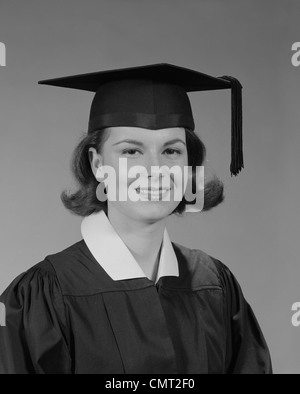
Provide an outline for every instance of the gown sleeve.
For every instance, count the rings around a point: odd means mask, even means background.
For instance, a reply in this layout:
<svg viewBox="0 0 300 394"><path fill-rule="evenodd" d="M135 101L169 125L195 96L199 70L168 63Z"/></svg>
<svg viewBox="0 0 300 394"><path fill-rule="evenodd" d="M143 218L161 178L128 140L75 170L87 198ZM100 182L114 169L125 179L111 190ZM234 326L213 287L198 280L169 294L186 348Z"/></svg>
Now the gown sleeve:
<svg viewBox="0 0 300 394"><path fill-rule="evenodd" d="M224 303L225 313L227 325L227 341L226 364L227 374L273 374L272 365L269 350L257 320L250 306L245 299L240 286L233 274L225 265L218 261L218 265L222 286L225 294Z"/></svg>
<svg viewBox="0 0 300 394"><path fill-rule="evenodd" d="M45 261L17 277L0 297L0 301L5 307L6 317L5 326L0 327L0 374L65 374L70 373L71 365L71 360L66 333L68 329L62 296L57 278L51 264Z"/></svg>

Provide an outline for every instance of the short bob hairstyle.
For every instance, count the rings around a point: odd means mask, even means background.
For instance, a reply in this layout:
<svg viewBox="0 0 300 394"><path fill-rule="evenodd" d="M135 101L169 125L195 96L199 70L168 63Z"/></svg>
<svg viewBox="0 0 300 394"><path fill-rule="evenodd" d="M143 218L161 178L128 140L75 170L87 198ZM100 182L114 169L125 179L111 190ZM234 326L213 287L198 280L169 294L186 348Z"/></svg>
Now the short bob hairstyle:
<svg viewBox="0 0 300 394"><path fill-rule="evenodd" d="M99 184L92 171L89 156L89 150L92 146L100 154L103 146L109 135L109 131L105 128L83 136L73 153L71 165L72 172L78 184L78 190L74 193L68 193L66 190L61 193L61 199L65 207L74 214L84 217L103 210L107 213L107 201L102 202L97 199L96 190ZM191 130L185 129L188 158L188 165L192 167L192 191L195 192L196 188L195 180L196 178L196 167L203 165L206 154L206 149L203 143L197 135ZM204 183L204 203L202 211L208 211L220 204L224 199L224 187L222 182L215 176L211 179ZM171 214L175 214L178 216L182 216L186 208L187 202L184 197L176 208Z"/></svg>

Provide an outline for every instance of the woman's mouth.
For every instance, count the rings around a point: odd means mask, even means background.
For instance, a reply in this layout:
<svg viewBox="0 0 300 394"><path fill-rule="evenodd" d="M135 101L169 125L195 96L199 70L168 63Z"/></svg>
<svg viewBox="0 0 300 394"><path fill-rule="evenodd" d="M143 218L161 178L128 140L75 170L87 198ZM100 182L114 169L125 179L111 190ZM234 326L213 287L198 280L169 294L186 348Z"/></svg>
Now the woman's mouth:
<svg viewBox="0 0 300 394"><path fill-rule="evenodd" d="M140 195L141 199L152 200L158 200L162 198L167 195L170 191L170 188L161 188L157 189L153 188L138 188L137 187L136 192Z"/></svg>

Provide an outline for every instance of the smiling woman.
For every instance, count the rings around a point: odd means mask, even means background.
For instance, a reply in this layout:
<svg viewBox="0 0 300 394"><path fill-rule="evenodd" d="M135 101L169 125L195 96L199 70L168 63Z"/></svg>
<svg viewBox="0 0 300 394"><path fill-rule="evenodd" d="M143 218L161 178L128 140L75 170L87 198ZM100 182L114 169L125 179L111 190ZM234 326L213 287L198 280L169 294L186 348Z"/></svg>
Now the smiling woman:
<svg viewBox="0 0 300 394"><path fill-rule="evenodd" d="M166 227L168 217L173 214L181 215L194 205L186 201L183 187L181 201L145 198L158 193L151 190L161 188L160 175L165 176L169 182L171 198L180 183L166 171L162 174L152 174L152 167L170 168L176 165L180 169L190 165L195 172L205 161L205 147L194 131L195 127L187 91L231 89L233 100L232 153L231 172L236 176L243 166L241 124L241 85L232 77L215 78L198 72L169 65L155 65L130 69L109 71L45 81L46 84L96 92L91 108L88 132L73 153L73 171L78 183L78 190L72 194L62 193L62 199L66 207L83 218L81 226L82 240L55 254L50 255L14 280L0 299L7 308L7 328L0 331L0 373L45 374L55 373L66 374L271 374L272 367L268 348L255 316L234 276L222 262L198 249L191 249L170 240ZM102 166L109 166L116 171L116 188L128 189L133 183L126 174L137 165L148 171L139 190L141 201L107 199L106 203L97 199L98 174ZM205 181L204 210L211 209L223 201L223 184L216 179ZM196 190L199 186L197 177L193 176L192 182ZM127 166L119 169L120 159L125 159Z"/></svg>
<svg viewBox="0 0 300 394"><path fill-rule="evenodd" d="M73 153L72 168L74 176L77 181L79 188L76 192L71 194L66 191L62 193L61 197L65 207L75 214L82 216L87 216L91 214L102 210L107 213L107 202L101 202L97 197L96 191L99 184L95 176L96 172L95 165L112 164L110 158L127 157L130 163L134 159L135 164L147 164L141 158L142 153L136 149L137 146L141 147L143 139L154 140L155 134L157 141L164 139L169 136L174 137L173 129L160 130L160 133L154 133L147 129L123 127L116 127L112 128L106 128L101 131L97 130L90 135L84 136ZM197 135L192 131L188 129L174 129L181 137L179 143L170 138L173 144L169 146L170 140L155 149L161 149L160 155L171 159L164 159L168 162L169 166L173 166L178 161L177 154L166 154L166 150L167 146L173 149L177 146L180 151L180 157L184 156L185 161L184 165L192 166L192 190L196 191L197 187L196 182L196 172L197 166L203 166L205 162L206 150L204 145ZM220 204L224 200L223 187L223 183L216 177L206 180L204 192L204 202L203 211L208 211ZM185 213L190 202L186 201L184 194L182 200L170 213L180 216ZM104 146L108 146L112 150L112 141L121 140L113 144L119 149L113 151L115 156L110 156L110 153L105 155L108 159L108 162L98 157L97 163L97 155L104 155ZM150 166L167 164L161 159L155 163L156 158L150 158ZM135 135L138 139L138 141L127 138L127 143L124 142L124 135ZM112 166L117 169L119 164L115 161ZM135 141L135 143L130 146L128 141ZM91 164L93 161L95 157L92 171Z"/></svg>

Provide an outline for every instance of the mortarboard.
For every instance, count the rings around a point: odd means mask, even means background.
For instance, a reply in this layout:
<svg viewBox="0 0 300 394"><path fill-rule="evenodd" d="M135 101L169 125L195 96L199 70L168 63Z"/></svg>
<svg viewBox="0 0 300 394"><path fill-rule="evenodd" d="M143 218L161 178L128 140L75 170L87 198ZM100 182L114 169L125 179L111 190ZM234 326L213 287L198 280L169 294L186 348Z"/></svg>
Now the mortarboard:
<svg viewBox="0 0 300 394"><path fill-rule="evenodd" d="M156 129L175 127L184 127L193 131L195 127L190 101L187 92L231 89L231 114L232 118L231 135L231 163L230 167L231 175L237 175L244 166L243 162L242 119L242 86L238 80L230 76L215 77L193 70L168 64L155 64L150 65L84 74L40 81L39 84L49 85L80 90L90 91L96 93L92 102L89 119L88 134L106 127L121 126L126 126Z"/></svg>

